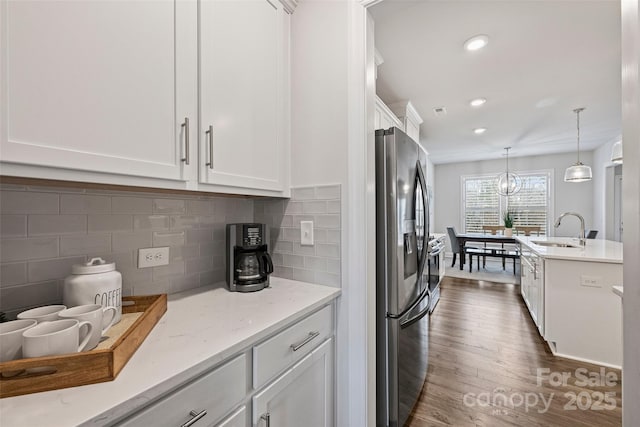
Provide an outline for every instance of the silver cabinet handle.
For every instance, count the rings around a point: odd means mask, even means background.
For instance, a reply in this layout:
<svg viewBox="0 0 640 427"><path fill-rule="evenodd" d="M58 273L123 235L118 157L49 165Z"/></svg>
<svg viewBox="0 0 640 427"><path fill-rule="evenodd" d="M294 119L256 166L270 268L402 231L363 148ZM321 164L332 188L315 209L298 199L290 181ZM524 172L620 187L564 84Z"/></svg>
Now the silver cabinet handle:
<svg viewBox="0 0 640 427"><path fill-rule="evenodd" d="M202 418L207 415L207 411L206 410L202 410L202 411L198 413L197 411L193 410L191 410L189 414L193 417L188 421L184 423L181 427L190 427Z"/></svg>
<svg viewBox="0 0 640 427"><path fill-rule="evenodd" d="M185 162L186 165L189 165L189 118L185 117L184 123L180 125L182 126L180 127L184 128L185 151L185 157L180 159L182 160L181 161Z"/></svg>
<svg viewBox="0 0 640 427"><path fill-rule="evenodd" d="M269 414L268 412L262 415L261 415L260 419L265 421L265 427L270 427L270 412Z"/></svg>
<svg viewBox="0 0 640 427"><path fill-rule="evenodd" d="M297 344L293 344L290 346L291 348L294 352L298 350L311 341L320 335L320 331L315 331L313 332L309 332L308 336L303 340Z"/></svg>
<svg viewBox="0 0 640 427"><path fill-rule="evenodd" d="M205 164L207 165L205 166L209 166L210 169L213 169L213 127L211 124L206 132L207 135L208 133L209 141L209 162Z"/></svg>

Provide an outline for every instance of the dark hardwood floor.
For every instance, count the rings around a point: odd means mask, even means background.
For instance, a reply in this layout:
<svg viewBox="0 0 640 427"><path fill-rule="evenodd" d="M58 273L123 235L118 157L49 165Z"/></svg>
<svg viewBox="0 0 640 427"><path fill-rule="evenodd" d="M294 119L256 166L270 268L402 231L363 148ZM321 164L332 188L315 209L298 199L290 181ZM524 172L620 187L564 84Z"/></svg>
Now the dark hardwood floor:
<svg viewBox="0 0 640 427"><path fill-rule="evenodd" d="M540 336L519 294L520 288L514 285L445 277L441 286L441 299L430 319L429 364L427 379L421 395L406 425L413 427L434 426L562 426L621 426L621 374L619 370L607 368L553 356Z"/></svg>

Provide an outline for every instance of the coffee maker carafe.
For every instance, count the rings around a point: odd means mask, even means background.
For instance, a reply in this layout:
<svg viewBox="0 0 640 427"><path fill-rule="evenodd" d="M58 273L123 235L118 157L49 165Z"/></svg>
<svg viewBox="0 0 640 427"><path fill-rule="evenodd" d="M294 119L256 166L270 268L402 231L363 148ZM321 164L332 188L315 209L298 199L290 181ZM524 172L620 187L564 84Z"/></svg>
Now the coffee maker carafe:
<svg viewBox="0 0 640 427"><path fill-rule="evenodd" d="M265 224L249 223L241 223L239 224L227 224L226 229L227 255L226 266L226 278L230 291L247 292L257 291L269 286L269 276L273 271L273 264L268 251L268 244L269 238L268 229Z"/></svg>

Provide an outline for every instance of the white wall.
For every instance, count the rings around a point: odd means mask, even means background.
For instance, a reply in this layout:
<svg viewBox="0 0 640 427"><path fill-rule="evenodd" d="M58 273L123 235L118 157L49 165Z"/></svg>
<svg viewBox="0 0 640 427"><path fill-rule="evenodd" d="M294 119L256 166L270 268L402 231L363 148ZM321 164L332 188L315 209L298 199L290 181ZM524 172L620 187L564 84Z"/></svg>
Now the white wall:
<svg viewBox="0 0 640 427"><path fill-rule="evenodd" d="M593 224L592 228L599 230L597 238L610 240L614 240L613 227L614 203L614 181L613 183L615 165L610 161L613 144L620 138L617 138L604 144L593 151L593 162L592 167L593 175L593 187L594 191L593 200Z"/></svg>
<svg viewBox="0 0 640 427"><path fill-rule="evenodd" d="M576 153L565 153L549 155L510 158L509 165L511 171L527 171L552 169L554 173L552 209L552 216L553 220L562 213L568 211L574 211L585 217L586 229L593 228L593 182L573 183L567 183L563 181L565 169L576 161ZM493 174L497 175L505 171L505 159L435 165L435 232L446 233L446 226L455 226L459 232L462 226L461 209L461 176L477 174ZM579 221L575 218L567 218L563 219L561 227L550 231L558 236L577 236L579 232ZM584 163L591 165L593 161L592 152L582 152L581 159ZM602 172L593 169L594 177Z"/></svg>
<svg viewBox="0 0 640 427"><path fill-rule="evenodd" d="M347 3L342 1L301 1L292 16L292 33L291 37L292 53L292 171L291 175L292 187L316 185L323 183L346 183L347 173L347 146L348 132L347 111L348 105L347 92L348 88L347 71L348 48Z"/></svg>
<svg viewBox="0 0 640 427"><path fill-rule="evenodd" d="M623 345L623 426L634 427L640 425L640 352L640 334L637 329L640 322L640 262L640 188L640 106L640 0L622 0L622 76L623 150L625 166L623 170L624 226L624 254Z"/></svg>
<svg viewBox="0 0 640 427"><path fill-rule="evenodd" d="M292 106L292 168L291 175L292 187L342 184L342 248L341 259L342 295L338 302L337 324L336 425L367 426L367 400L375 396L375 387L372 393L367 371L370 361L368 357L367 313L366 236L365 228L366 158L365 71L366 9L358 3L350 0L301 0L292 16L291 53Z"/></svg>

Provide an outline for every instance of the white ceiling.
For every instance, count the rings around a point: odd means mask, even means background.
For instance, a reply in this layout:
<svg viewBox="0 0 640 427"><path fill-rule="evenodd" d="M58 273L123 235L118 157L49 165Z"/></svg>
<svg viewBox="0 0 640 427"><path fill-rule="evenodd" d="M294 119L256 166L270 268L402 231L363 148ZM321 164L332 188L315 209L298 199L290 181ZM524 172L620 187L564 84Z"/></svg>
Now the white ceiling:
<svg viewBox="0 0 640 427"><path fill-rule="evenodd" d="M576 116L572 109L586 107L580 116L581 150L588 151L621 136L621 87L620 0L533 0L466 1L452 0L386 0L370 8L375 24L375 43L384 61L378 68L377 93L388 104L402 100L410 100L424 120L420 138L435 164L497 158L502 158L506 146L514 147L510 153L512 157L576 151ZM464 40L479 34L489 35L489 44L478 52L468 52L463 49ZM479 108L469 107L469 100L478 97L487 98L487 103ZM445 107L448 115L438 118L432 110L436 107ZM471 131L479 126L489 129L482 135L476 135Z"/></svg>

